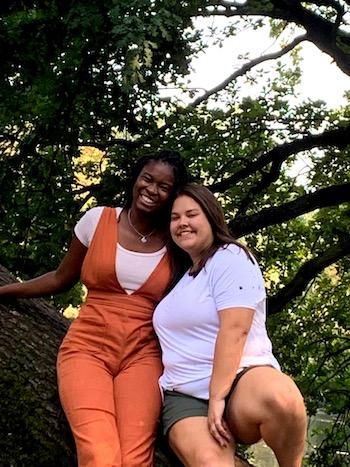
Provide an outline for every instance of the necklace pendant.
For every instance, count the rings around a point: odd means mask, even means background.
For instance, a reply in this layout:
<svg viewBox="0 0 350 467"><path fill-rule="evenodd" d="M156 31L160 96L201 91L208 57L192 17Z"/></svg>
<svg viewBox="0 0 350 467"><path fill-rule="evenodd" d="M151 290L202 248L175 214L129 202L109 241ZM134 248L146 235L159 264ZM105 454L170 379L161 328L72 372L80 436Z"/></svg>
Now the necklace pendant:
<svg viewBox="0 0 350 467"><path fill-rule="evenodd" d="M131 218L131 209L129 209L127 213L128 222L130 227L140 238L139 237L140 242L144 244L148 242L148 240L153 234L156 230L156 228L155 228L150 232L146 234L143 234L138 231L134 226L132 223Z"/></svg>

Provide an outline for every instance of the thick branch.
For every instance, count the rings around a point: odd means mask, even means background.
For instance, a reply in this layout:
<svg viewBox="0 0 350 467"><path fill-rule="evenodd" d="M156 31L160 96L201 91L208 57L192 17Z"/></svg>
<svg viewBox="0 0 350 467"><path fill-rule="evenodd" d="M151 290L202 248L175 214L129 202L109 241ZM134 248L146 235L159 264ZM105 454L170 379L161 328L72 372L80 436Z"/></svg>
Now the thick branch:
<svg viewBox="0 0 350 467"><path fill-rule="evenodd" d="M344 148L350 144L350 125L346 125L348 126L326 131L320 134L314 135L309 135L299 139L280 145L265 153L256 160L251 162L231 176L215 184L211 185L210 189L214 192L221 192L226 190L236 183L258 172L271 163L284 162L289 156L318 147L334 146L340 148Z"/></svg>
<svg viewBox="0 0 350 467"><path fill-rule="evenodd" d="M271 165L270 170L262 175L261 179L254 185L250 188L247 194L241 201L239 205L238 216L245 212L248 207L257 195L261 194L265 190L275 181L279 178L282 166L282 161L274 161Z"/></svg>
<svg viewBox="0 0 350 467"><path fill-rule="evenodd" d="M303 264L293 279L282 289L268 300L268 314L271 315L280 312L285 306L289 302L302 294L310 281L316 277L323 269L334 263L343 257L350 254L350 235L345 238L342 238L339 243L333 246L317 257Z"/></svg>
<svg viewBox="0 0 350 467"><path fill-rule="evenodd" d="M282 223L306 213L310 212L316 209L338 205L342 203L350 201L350 183L346 183L321 189L315 192L302 196L295 200L282 205L263 209L256 214L245 217L236 217L229 225L230 229L237 238L249 233L254 232L265 227Z"/></svg>
<svg viewBox="0 0 350 467"><path fill-rule="evenodd" d="M290 0L273 0L269 1L249 0L242 4L238 4L221 0L214 0L206 2L206 6L214 8L214 11L202 8L199 12L200 15L211 16L219 15L228 17L235 16L264 16L296 23L307 31L308 39L314 43L318 48L332 57L343 72L350 75L350 34L347 32L338 28L340 23L342 7L337 1L327 2L323 2L335 9L337 13L337 17L334 23L318 14L307 9L300 1ZM310 2L316 5L322 2Z"/></svg>

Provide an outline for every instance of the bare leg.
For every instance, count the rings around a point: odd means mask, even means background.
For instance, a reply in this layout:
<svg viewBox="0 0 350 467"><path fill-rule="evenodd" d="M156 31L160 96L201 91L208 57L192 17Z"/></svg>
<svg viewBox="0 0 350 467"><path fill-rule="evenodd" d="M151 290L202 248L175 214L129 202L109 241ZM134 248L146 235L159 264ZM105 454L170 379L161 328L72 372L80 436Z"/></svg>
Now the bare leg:
<svg viewBox="0 0 350 467"><path fill-rule="evenodd" d="M187 467L234 467L234 444L223 448L216 442L209 432L207 424L207 417L201 417L197 416L183 419L174 424L169 431L169 441L170 445L183 464Z"/></svg>
<svg viewBox="0 0 350 467"><path fill-rule="evenodd" d="M234 437L244 443L249 444L256 443L261 437L274 452L281 467L301 467L306 437L306 413L303 399L295 383L286 375L270 367L257 367L246 373L239 381L229 400L226 413L228 423Z"/></svg>

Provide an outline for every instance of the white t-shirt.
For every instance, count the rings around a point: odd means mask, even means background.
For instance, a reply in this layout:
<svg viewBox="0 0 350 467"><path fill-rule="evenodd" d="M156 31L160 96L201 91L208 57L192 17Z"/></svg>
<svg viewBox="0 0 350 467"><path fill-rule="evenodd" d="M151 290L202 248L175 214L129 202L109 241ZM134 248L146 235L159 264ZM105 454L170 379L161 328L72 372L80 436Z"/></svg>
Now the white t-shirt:
<svg viewBox="0 0 350 467"><path fill-rule="evenodd" d="M187 272L174 288L158 305L153 316L153 324L161 345L164 371L160 379L160 386L166 390L174 390L203 399L209 399L209 387L212 370L215 344L219 328L219 312L224 309L235 307L247 307L255 310L252 325L249 331L240 364L240 368L253 365L268 364L280 369L279 365L272 353L272 346L265 327L266 315L266 296L263 278L259 267L256 262L252 263L244 250L236 245L232 244L218 250L196 277L190 276Z"/></svg>
<svg viewBox="0 0 350 467"><path fill-rule="evenodd" d="M127 250L118 243L117 244L116 267L116 274L119 283L128 294L131 294L140 288L145 283L147 279L156 267L166 252L166 247L152 253L144 253ZM87 247L89 247L91 241L104 208L102 205L91 209L85 213L75 226L74 232L79 241ZM119 206L116 210L116 223L122 210Z"/></svg>

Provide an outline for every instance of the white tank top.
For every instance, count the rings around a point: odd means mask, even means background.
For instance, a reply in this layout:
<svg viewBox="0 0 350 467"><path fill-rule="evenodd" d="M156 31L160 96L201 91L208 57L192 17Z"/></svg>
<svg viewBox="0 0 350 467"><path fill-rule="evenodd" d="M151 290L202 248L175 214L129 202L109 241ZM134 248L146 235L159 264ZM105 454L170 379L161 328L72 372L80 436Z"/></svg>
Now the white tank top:
<svg viewBox="0 0 350 467"><path fill-rule="evenodd" d="M129 294L131 294L140 288L145 282L163 257L166 252L166 247L152 253L144 253L127 250L118 243L117 245L116 266L116 276L121 287ZM77 223L74 229L74 233L81 243L82 243L88 248L92 239L104 207L98 206L87 211ZM119 206L116 210L116 222L122 210Z"/></svg>

